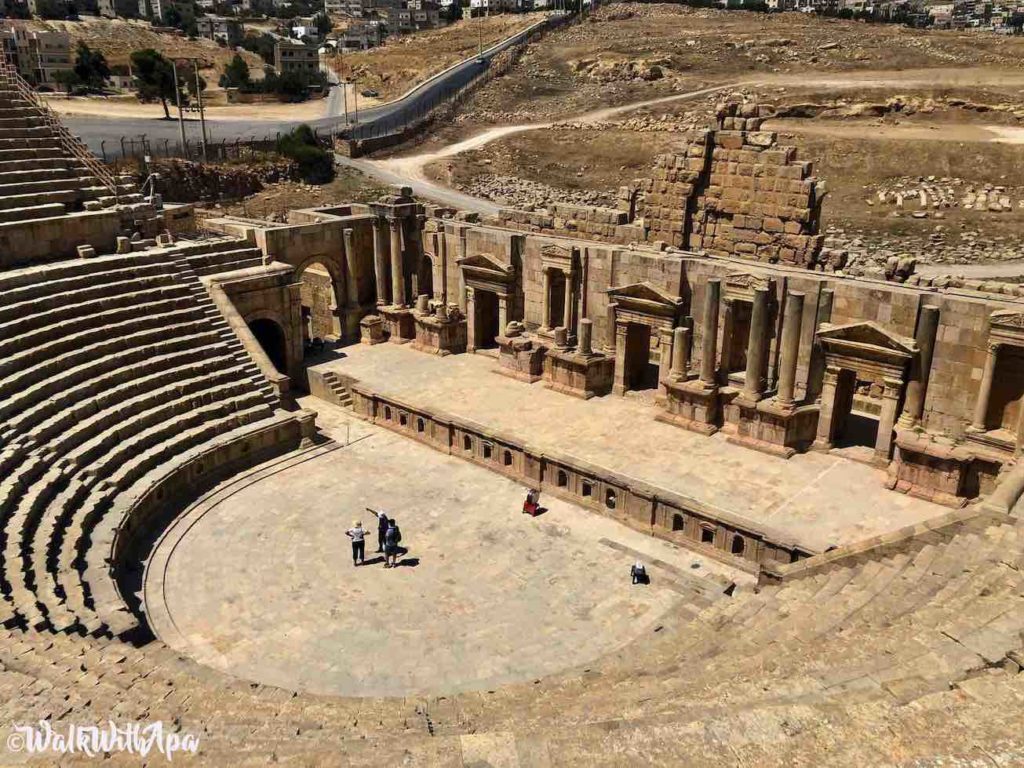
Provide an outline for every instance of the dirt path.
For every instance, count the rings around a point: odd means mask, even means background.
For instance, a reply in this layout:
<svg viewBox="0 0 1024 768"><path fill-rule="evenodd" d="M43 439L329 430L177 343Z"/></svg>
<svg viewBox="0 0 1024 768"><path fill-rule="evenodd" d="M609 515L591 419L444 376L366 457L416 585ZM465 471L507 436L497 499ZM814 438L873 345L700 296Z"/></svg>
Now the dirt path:
<svg viewBox="0 0 1024 768"><path fill-rule="evenodd" d="M429 179L425 172L426 167L433 163L480 147L514 134L552 127L552 121L490 128L471 137L431 152L382 160L353 160L346 158L339 159L389 184L405 184L411 186L416 194L432 198L449 205L492 215L501 207L491 201L466 195ZM739 86L756 84L752 82L738 82L597 110L565 118L568 123L599 123L638 109L698 97Z"/></svg>
<svg viewBox="0 0 1024 768"><path fill-rule="evenodd" d="M943 141L1020 144L1024 143L1024 127L952 123L935 123L927 125L911 124L880 124L877 120L828 120L778 119L765 122L763 129L783 133L793 133L855 139L925 141Z"/></svg>

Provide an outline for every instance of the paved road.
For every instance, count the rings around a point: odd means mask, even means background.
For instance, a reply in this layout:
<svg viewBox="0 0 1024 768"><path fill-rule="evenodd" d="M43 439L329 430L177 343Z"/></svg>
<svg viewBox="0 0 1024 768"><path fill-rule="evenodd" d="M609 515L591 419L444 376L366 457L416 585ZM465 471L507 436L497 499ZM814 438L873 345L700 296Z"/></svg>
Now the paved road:
<svg viewBox="0 0 1024 768"><path fill-rule="evenodd" d="M530 34L548 21L543 20L487 49L479 56L473 56L458 63L411 89L396 100L359 111L359 124L365 124L379 121L402 122L447 89L462 87L486 69L493 57ZM136 138L144 134L151 140L176 142L180 139L177 119L68 116L63 121L95 152L101 155L101 145L105 140L108 153L118 145L121 136ZM324 117L314 120L253 120L207 121L207 132L212 140L271 137L304 122L316 128L327 129L345 125L344 108L340 90L335 88L326 103ZM197 117L186 119L186 136L190 141L199 139L200 125Z"/></svg>

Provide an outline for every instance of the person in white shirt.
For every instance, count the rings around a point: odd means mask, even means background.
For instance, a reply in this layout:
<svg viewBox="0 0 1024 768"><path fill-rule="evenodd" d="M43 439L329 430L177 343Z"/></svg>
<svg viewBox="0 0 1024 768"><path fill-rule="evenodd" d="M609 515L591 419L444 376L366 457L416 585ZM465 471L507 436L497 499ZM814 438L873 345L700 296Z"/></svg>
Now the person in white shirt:
<svg viewBox="0 0 1024 768"><path fill-rule="evenodd" d="M353 565L357 566L361 563L365 562L365 532L359 520L353 522L353 527L346 532L352 541L352 549Z"/></svg>

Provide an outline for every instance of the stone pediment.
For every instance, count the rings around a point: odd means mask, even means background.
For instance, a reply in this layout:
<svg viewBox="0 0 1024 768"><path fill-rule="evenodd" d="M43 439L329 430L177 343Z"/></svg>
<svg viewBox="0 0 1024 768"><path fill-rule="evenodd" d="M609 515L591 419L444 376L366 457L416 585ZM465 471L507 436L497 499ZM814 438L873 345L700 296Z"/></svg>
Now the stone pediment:
<svg viewBox="0 0 1024 768"><path fill-rule="evenodd" d="M461 268L478 271L488 271L507 276L511 275L513 271L512 265L506 264L487 254L479 253L478 254L467 256L457 260L457 262Z"/></svg>
<svg viewBox="0 0 1024 768"><path fill-rule="evenodd" d="M816 336L828 351L855 356L880 357L893 360L907 360L918 351L914 340L889 331L873 321L839 325L822 324Z"/></svg>
<svg viewBox="0 0 1024 768"><path fill-rule="evenodd" d="M567 274L572 273L574 269L575 255L575 249L571 247L550 243L541 247L541 256L542 268L547 269L558 269Z"/></svg>
<svg viewBox="0 0 1024 768"><path fill-rule="evenodd" d="M1024 334L1024 312L1018 310L1008 309L995 311L991 314L990 319L991 325L1018 331Z"/></svg>
<svg viewBox="0 0 1024 768"><path fill-rule="evenodd" d="M470 287L493 291L503 294L508 293L515 281L513 265L503 263L494 257L483 253L479 253L458 259L457 262L463 273L465 284Z"/></svg>
<svg viewBox="0 0 1024 768"><path fill-rule="evenodd" d="M726 298L752 300L754 292L758 289L765 289L771 291L772 285L771 280L767 276L750 273L735 273L724 278L723 285Z"/></svg>
<svg viewBox="0 0 1024 768"><path fill-rule="evenodd" d="M682 306L683 300L659 289L648 282L641 282L608 289L609 301L618 304L621 308L652 312L659 314L676 314Z"/></svg>

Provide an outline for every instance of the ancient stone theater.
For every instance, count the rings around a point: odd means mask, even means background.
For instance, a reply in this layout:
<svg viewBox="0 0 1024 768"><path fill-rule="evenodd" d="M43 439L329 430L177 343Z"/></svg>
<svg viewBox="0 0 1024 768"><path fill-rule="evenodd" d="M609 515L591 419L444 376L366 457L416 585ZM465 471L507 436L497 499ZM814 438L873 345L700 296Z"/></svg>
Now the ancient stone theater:
<svg viewBox="0 0 1024 768"><path fill-rule="evenodd" d="M1022 765L1024 536L1018 517L1024 481L1024 288L915 276L911 258L895 259L883 280L845 276L843 254L823 248L818 219L828 197L811 164L762 128L763 107L723 103L715 125L689 135L644 178L623 185L618 209L554 206L485 217L430 205L400 186L377 202L292 211L286 224L235 217L197 219L193 208L143 193L91 156L8 67L0 70L0 708L9 736L0 764L158 764L165 758L106 744L97 756L24 736L79 727L159 728L192 747L174 761L200 765L609 766ZM396 567L384 568L377 514L396 519L403 533ZM363 559L349 553L353 530L366 531ZM540 491L539 508L523 515L527 490ZM640 561L648 583L629 578Z"/></svg>

